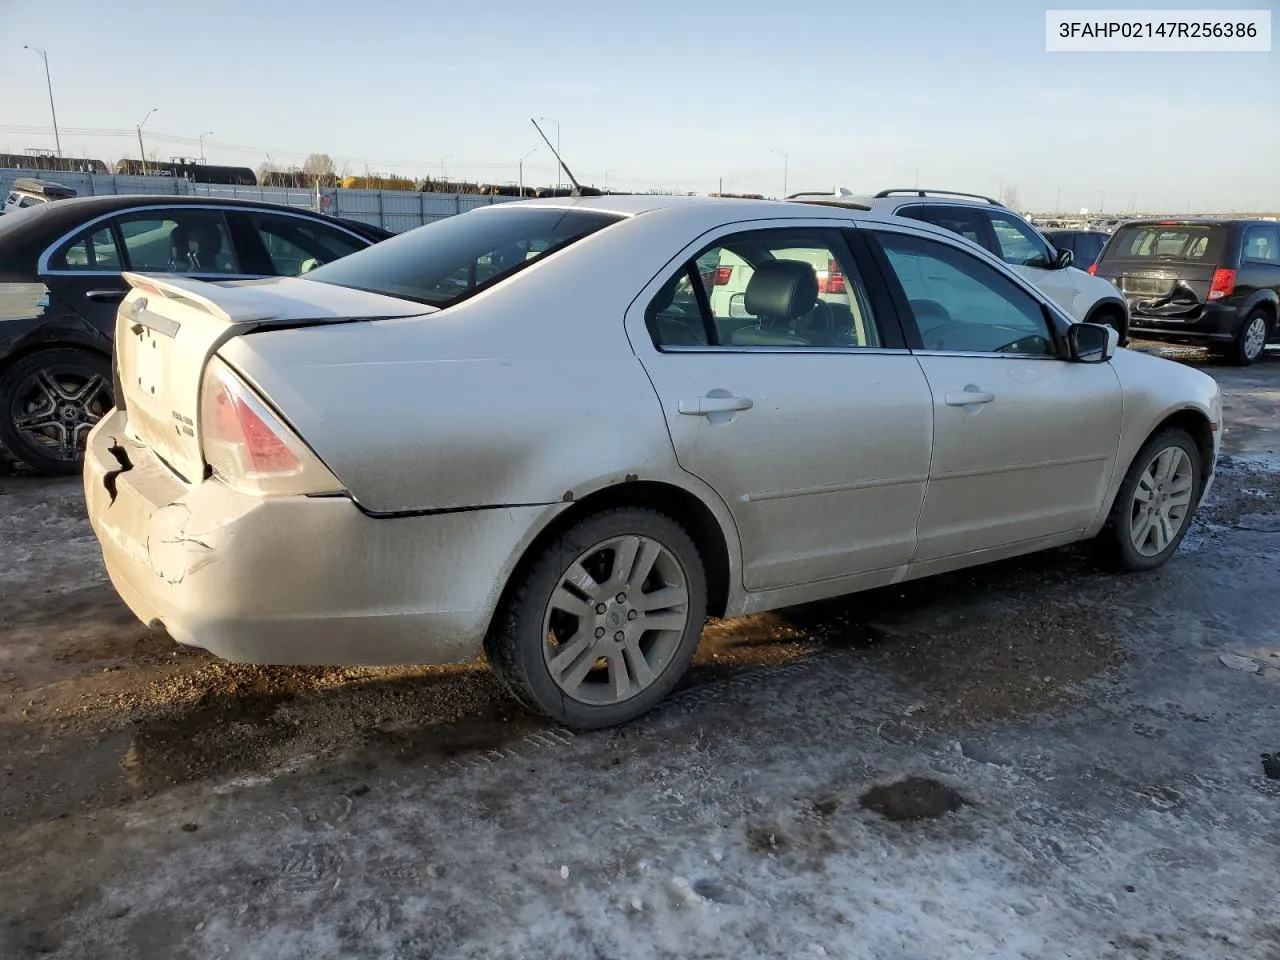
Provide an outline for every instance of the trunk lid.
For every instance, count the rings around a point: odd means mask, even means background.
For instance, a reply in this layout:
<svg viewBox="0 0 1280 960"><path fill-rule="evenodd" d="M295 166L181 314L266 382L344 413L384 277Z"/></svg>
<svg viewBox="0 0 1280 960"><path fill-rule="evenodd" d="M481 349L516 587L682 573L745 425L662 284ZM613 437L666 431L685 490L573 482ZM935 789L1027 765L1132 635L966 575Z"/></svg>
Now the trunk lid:
<svg viewBox="0 0 1280 960"><path fill-rule="evenodd" d="M206 475L199 427L200 390L205 366L221 345L232 338L265 328L306 326L420 315L434 312L434 308L386 296L294 278L228 283L210 283L183 277L123 273L131 289L118 310L114 345L117 403L127 414L131 438L148 446L187 482L198 482Z"/></svg>
<svg viewBox="0 0 1280 960"><path fill-rule="evenodd" d="M1215 271L1222 264L1227 230L1224 225L1199 223L1192 221L1164 221L1157 223L1126 224L1118 229L1103 251L1096 265L1096 275L1113 282L1128 302L1131 313L1172 320L1196 318L1207 299Z"/></svg>

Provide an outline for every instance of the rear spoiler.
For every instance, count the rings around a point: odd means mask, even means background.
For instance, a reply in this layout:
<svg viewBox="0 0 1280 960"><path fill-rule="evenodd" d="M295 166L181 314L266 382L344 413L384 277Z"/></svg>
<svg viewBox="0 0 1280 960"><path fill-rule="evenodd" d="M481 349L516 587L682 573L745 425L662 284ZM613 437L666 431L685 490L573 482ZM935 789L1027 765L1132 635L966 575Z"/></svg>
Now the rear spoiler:
<svg viewBox="0 0 1280 960"><path fill-rule="evenodd" d="M225 287L186 277L170 275L161 276L124 271L122 276L131 287L151 296L179 301L197 308L230 324L252 323L271 319L279 315L279 310L268 305L262 295L250 288Z"/></svg>

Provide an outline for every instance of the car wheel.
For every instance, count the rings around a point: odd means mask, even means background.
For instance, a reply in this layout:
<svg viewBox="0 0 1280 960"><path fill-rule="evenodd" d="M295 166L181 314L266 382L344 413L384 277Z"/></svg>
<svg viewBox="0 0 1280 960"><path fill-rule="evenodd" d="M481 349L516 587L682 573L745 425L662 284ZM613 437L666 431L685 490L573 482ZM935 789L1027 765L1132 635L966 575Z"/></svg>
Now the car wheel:
<svg viewBox="0 0 1280 960"><path fill-rule="evenodd" d="M1110 309L1104 309L1090 316L1088 322L1108 326L1116 330L1119 336L1119 344L1123 346L1127 345L1129 339L1126 325L1122 317L1117 311Z"/></svg>
<svg viewBox="0 0 1280 960"><path fill-rule="evenodd" d="M1202 490L1201 457L1195 442L1187 432L1178 428L1170 428L1149 439L1135 458L1118 492L1107 526L1099 540L1111 559L1127 570L1148 570L1160 566L1177 550L1188 528Z"/></svg>
<svg viewBox="0 0 1280 960"><path fill-rule="evenodd" d="M685 672L698 645L706 615L707 589L703 563L695 543L681 526L660 512L623 507L586 518L549 543L505 595L485 644L488 660L507 688L524 704L574 729L592 729L623 723L643 714L663 698Z"/></svg>
<svg viewBox="0 0 1280 960"><path fill-rule="evenodd" d="M1267 314L1261 310L1254 310L1245 319L1228 353L1228 357L1232 363L1238 366L1248 366L1260 358L1267 343L1269 331Z"/></svg>
<svg viewBox="0 0 1280 960"><path fill-rule="evenodd" d="M72 347L39 351L22 358L0 376L0 440L14 457L40 472L50 474L76 474L81 472L86 438L90 430L113 405L111 368L107 359Z"/></svg>

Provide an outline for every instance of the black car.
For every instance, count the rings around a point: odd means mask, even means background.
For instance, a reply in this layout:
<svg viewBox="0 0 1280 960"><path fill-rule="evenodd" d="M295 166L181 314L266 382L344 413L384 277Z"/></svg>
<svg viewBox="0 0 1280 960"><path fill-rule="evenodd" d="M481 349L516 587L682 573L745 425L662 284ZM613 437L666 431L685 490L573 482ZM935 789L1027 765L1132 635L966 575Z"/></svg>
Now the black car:
<svg viewBox="0 0 1280 960"><path fill-rule="evenodd" d="M177 273L214 281L297 275L392 236L380 228L269 203L194 197L118 195L64 200L25 208L0 218L0 447L42 473L76 473L81 469L83 444L90 428L112 405L111 341L118 305L128 290L121 271Z"/></svg>
<svg viewBox="0 0 1280 960"><path fill-rule="evenodd" d="M1102 231L1071 229L1051 229L1042 231L1043 235L1059 250L1071 250L1073 255L1072 265L1082 270L1086 270L1096 262L1097 258L1110 235Z"/></svg>
<svg viewBox="0 0 1280 960"><path fill-rule="evenodd" d="M1192 219L1127 221L1112 235L1091 272L1116 284L1129 302L1132 334L1147 339L1206 345L1239 366L1251 364L1261 356L1266 344L1280 337L1280 222L1258 220Z"/></svg>

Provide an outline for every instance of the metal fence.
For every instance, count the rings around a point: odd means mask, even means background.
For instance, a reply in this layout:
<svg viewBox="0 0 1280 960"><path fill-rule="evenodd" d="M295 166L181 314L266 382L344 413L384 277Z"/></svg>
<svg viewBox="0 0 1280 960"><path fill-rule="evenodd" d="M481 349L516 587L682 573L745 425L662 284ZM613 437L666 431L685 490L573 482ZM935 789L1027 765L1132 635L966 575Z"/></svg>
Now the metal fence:
<svg viewBox="0 0 1280 960"><path fill-rule="evenodd" d="M400 232L481 206L518 199L513 197L334 188L308 189L200 184L177 178L35 171L0 167L0 203L20 176L47 179L75 189L79 196L126 194L171 195L250 199L296 207L369 223L394 232Z"/></svg>

